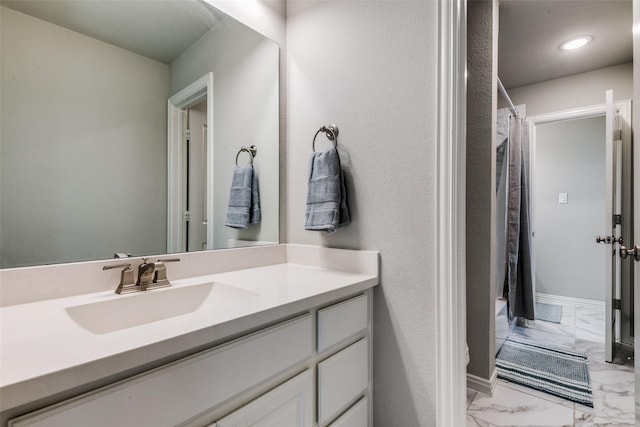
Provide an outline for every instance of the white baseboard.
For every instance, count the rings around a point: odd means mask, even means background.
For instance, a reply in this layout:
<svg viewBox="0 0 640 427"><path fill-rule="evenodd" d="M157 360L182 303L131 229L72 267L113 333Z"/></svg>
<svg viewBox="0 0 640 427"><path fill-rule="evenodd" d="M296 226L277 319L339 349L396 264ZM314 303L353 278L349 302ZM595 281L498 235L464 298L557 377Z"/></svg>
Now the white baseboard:
<svg viewBox="0 0 640 427"><path fill-rule="evenodd" d="M497 371L495 367L489 380L467 373L467 388L471 389L475 391L480 392L489 396L493 396L498 383L497 378Z"/></svg>
<svg viewBox="0 0 640 427"><path fill-rule="evenodd" d="M588 307L600 308L605 309L605 301L600 301L585 299L569 297L550 294L536 293L536 301L538 302L554 304L573 304Z"/></svg>

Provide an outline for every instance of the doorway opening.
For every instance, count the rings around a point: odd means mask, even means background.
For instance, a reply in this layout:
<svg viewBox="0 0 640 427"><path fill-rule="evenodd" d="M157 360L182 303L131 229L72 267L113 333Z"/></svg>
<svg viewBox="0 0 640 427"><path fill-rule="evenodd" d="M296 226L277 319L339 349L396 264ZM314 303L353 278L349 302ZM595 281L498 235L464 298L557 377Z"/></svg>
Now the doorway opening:
<svg viewBox="0 0 640 427"><path fill-rule="evenodd" d="M167 246L168 252L183 252L213 249L214 235L213 219L214 207L213 191L214 187L213 112L213 73L208 73L171 97L168 102L168 215Z"/></svg>
<svg viewBox="0 0 640 427"><path fill-rule="evenodd" d="M630 273L630 265L619 261L620 237L631 239L631 223L616 224L615 217L631 219L631 190L628 185L631 179L631 101L614 103L612 93L607 96L607 104L528 117L530 123L533 262L537 301L561 306L559 319L538 319L535 323L515 327L511 334L514 342L546 349L559 349L569 355L575 354L586 355L592 405L565 398L551 401L549 392L522 386L515 380L500 379L492 397L473 392L467 413L473 419L493 425L545 424L549 421L548 414L553 413L558 425L581 425L587 421L632 424L634 417L634 374L633 361L626 358L632 352L633 334L628 316L633 314L633 280L623 279L623 274ZM507 408L515 407L540 408L522 413L492 410L498 405ZM614 405L607 399L614 395L619 398ZM604 239L604 243L596 244L597 233ZM589 281L596 288L587 290ZM506 355L499 363L503 368Z"/></svg>
<svg viewBox="0 0 640 427"><path fill-rule="evenodd" d="M605 360L612 362L616 348L632 351L633 339L633 293L629 269L623 269L618 250L623 240L631 238L631 160L628 152L631 144L631 101L623 101L613 104L613 93L608 93L609 107L605 104L529 117L531 124L532 176L532 230L534 246L534 269L538 301L555 304L576 304L583 307L590 307L604 315L604 340Z"/></svg>

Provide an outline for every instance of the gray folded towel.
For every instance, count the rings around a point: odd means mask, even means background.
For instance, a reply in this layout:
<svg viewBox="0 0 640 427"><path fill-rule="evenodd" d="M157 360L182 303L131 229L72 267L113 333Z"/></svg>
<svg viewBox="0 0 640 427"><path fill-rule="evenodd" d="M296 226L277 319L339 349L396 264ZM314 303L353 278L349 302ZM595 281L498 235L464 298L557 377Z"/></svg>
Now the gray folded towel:
<svg viewBox="0 0 640 427"><path fill-rule="evenodd" d="M329 233L335 232L338 227L349 225L350 217L346 199L346 192L343 175L337 150L333 148L327 151L312 153L309 162L309 172L305 228L307 230L325 231Z"/></svg>
<svg viewBox="0 0 640 427"><path fill-rule="evenodd" d="M261 220L261 215L257 174L252 164L242 167L235 167L233 175L230 193L228 209L225 226L240 229L246 229L251 224L259 223Z"/></svg>

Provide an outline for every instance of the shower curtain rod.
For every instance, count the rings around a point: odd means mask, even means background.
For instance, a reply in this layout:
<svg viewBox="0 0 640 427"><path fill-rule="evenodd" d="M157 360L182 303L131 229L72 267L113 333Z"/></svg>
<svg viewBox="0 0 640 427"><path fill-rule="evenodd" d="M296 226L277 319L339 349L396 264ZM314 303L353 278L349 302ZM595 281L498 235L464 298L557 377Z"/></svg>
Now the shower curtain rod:
<svg viewBox="0 0 640 427"><path fill-rule="evenodd" d="M509 104L509 107L513 114L517 116L520 114L510 98L508 94L499 77L497 79L498 87L500 92Z"/></svg>

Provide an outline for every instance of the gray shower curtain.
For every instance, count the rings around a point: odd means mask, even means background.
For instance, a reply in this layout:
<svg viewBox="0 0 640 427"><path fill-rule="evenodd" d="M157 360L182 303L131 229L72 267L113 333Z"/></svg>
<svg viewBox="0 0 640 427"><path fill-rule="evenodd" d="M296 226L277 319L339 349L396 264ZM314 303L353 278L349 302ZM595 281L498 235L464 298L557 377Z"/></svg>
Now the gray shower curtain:
<svg viewBox="0 0 640 427"><path fill-rule="evenodd" d="M499 156L501 169L506 172L506 177L499 177L504 179L506 199L506 211L504 219L505 240L504 245L505 250L504 277L502 292L503 297L508 301L509 318L519 317L535 321L535 288L531 260L530 193L529 171L530 167L528 121L518 116L508 115L508 137L503 146L504 154ZM503 180L498 179L498 184Z"/></svg>

